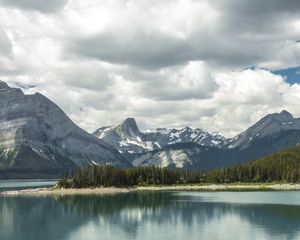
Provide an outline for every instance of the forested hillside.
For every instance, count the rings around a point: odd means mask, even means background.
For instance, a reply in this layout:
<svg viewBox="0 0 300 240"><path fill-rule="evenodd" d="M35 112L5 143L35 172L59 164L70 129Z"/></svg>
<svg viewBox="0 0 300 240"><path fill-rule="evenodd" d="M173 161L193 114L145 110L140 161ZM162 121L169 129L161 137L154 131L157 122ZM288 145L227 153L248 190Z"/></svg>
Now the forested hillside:
<svg viewBox="0 0 300 240"><path fill-rule="evenodd" d="M295 147L266 157L262 159L245 164L219 170L205 172L195 171L190 171L179 169L174 169L155 167L150 167L123 169L111 166L94 166L79 168L74 175L71 173L59 182L59 186L69 188L97 187L104 186L104 187L115 186L157 185L186 184L216 183L257 182L276 182L281 181L294 183L295 182L300 182L300 147Z"/></svg>
<svg viewBox="0 0 300 240"><path fill-rule="evenodd" d="M300 181L300 147L294 147L268 156L256 161L224 169L212 171L206 174L206 180L210 182L268 182L277 181L296 182Z"/></svg>

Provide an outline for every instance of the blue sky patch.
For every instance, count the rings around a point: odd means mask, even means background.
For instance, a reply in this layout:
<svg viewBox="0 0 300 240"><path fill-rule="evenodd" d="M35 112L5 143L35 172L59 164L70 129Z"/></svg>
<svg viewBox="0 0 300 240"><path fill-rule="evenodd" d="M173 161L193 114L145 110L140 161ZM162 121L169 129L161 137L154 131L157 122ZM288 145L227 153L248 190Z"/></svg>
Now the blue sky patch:
<svg viewBox="0 0 300 240"><path fill-rule="evenodd" d="M278 74L282 76L286 77L286 81L291 84L298 83L300 83L300 67L294 67L296 68L291 68L279 70L273 71L273 73Z"/></svg>

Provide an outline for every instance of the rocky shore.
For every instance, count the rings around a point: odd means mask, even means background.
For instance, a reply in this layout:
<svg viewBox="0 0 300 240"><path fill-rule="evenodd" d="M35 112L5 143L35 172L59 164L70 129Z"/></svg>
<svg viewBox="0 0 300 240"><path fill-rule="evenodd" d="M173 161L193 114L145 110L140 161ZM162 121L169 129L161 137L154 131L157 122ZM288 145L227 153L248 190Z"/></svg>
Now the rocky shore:
<svg viewBox="0 0 300 240"><path fill-rule="evenodd" d="M271 190L269 191L290 190L300 190L300 184L266 184L263 183L259 184L221 184L199 185L183 185L161 186L141 186L129 188L104 187L96 188L69 189L57 188L56 187L48 188L29 189L19 190L6 191L0 192L0 195L8 196L11 195L78 195L101 194L109 194L126 193L136 191L264 191Z"/></svg>

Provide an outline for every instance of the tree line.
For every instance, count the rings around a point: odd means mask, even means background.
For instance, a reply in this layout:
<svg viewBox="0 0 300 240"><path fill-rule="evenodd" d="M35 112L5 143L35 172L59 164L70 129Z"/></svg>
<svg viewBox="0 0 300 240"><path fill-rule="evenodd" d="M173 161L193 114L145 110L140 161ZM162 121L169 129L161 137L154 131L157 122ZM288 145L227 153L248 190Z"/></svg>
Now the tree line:
<svg viewBox="0 0 300 240"><path fill-rule="evenodd" d="M214 182L220 183L233 182L286 182L293 183L300 182L300 147L294 147L265 157L259 160L254 161L244 164L224 169L211 171L206 175L209 177L209 181Z"/></svg>
<svg viewBox="0 0 300 240"><path fill-rule="evenodd" d="M201 172L195 172L178 169L162 168L154 166L124 169L116 167L110 165L100 166L93 165L88 167L82 167L78 168L74 174L70 173L63 179L59 183L59 187L70 188L99 187L101 186L106 187L115 186L119 187L123 187L141 185L168 185L177 184L198 183L201 176Z"/></svg>
<svg viewBox="0 0 300 240"><path fill-rule="evenodd" d="M191 171L180 169L163 168L154 166L133 168L123 169L109 165L99 166L80 167L75 173L69 173L58 183L59 187L70 188L101 187L108 187L112 186L121 187L125 187L141 185L162 185L185 184L223 183L252 182L292 182L290 183L300 182L300 147L295 147L266 157L262 159L248 163L222 169L214 170L205 172L201 171Z"/></svg>

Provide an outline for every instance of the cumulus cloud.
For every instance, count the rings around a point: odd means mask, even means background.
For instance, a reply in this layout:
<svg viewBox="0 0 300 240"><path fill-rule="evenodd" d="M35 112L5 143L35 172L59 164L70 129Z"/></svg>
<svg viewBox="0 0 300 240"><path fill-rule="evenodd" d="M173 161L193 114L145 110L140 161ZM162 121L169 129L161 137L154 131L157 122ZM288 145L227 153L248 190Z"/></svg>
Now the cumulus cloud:
<svg viewBox="0 0 300 240"><path fill-rule="evenodd" d="M102 65L97 62L93 61L84 61L78 62L74 61L72 64L64 64L64 66L60 66L52 71L55 75L53 77L53 81L58 80L62 82L68 86L81 89L86 89L101 92L107 89L108 86L110 86L111 82L109 74L102 66Z"/></svg>
<svg viewBox="0 0 300 240"><path fill-rule="evenodd" d="M59 10L65 6L67 4L68 0L20 0L0 0L0 6L10 7L23 9L27 10L31 10L38 11L44 13L48 13L55 12Z"/></svg>
<svg viewBox="0 0 300 240"><path fill-rule="evenodd" d="M199 127L212 131L218 131L230 137L243 130L266 114L286 109L299 116L300 84L289 85L283 77L271 72L275 70L300 66L300 2L296 0L281 1L277 0L254 1L224 0L217 1L171 0L162 1L156 0L113 0L109 1L87 0L54 1L16 0L0 0L0 78L15 86L20 86L28 93L40 92L55 102L78 124L86 130L92 131L101 126L115 124L128 117L135 117L142 128L155 127L179 127L188 126ZM254 69L247 68L254 65Z"/></svg>
<svg viewBox="0 0 300 240"><path fill-rule="evenodd" d="M136 32L131 34L126 33L126 31L112 33L108 32L90 37L74 39L74 40L69 47L69 50L83 56L118 64L127 64L150 68L155 68L165 66L169 66L178 64L188 60L190 56L188 52L190 51L181 39L175 39L167 35L161 34L152 34L152 36L147 36L147 34L143 32L140 33Z"/></svg>
<svg viewBox="0 0 300 240"><path fill-rule="evenodd" d="M216 81L219 85L219 90L214 98L211 102L218 110L216 115L212 117L214 123L217 129L221 129L229 135L232 136L237 133L242 131L251 124L255 123L259 119L269 113L279 112L283 109L286 109L299 116L300 111L294 107L292 107L289 101L294 102L298 101L299 97L295 98L291 96L291 90L295 87L289 85L282 76L273 74L270 71L258 69L254 70L248 69L249 70L226 72L220 73L216 75Z"/></svg>
<svg viewBox="0 0 300 240"><path fill-rule="evenodd" d="M300 42L299 42L285 41L287 42L283 42L279 47L278 45L278 50L272 59L268 59L258 64L256 64L260 67L270 69L280 69L291 68L300 66Z"/></svg>
<svg viewBox="0 0 300 240"><path fill-rule="evenodd" d="M113 7L116 13L109 17L108 23L97 31L76 37L69 43L68 50L82 56L118 64L128 64L146 68L157 68L181 64L193 60L206 61L219 66L239 67L267 62L275 57L279 58L286 53L276 53L288 41L294 42L300 38L300 34L294 26L295 21L299 20L299 3L295 1L288 1L283 4L279 1L253 1L249 3L234 0L213 2L205 1L167 1L163 4L153 1L126 1L126 4L120 3L123 8L113 6L106 6L108 11ZM295 56L299 58L299 52L293 56L286 55L285 61L297 63Z"/></svg>
<svg viewBox="0 0 300 240"><path fill-rule="evenodd" d="M216 97L217 100L221 102L225 105L235 103L240 103L236 105L253 105L262 104L267 105L272 107L280 105L282 101L282 96L285 91L289 88L289 84L287 84L281 76L272 74L271 72L264 70L255 70L247 69L249 70L230 72L216 74L216 80L220 87L218 94Z"/></svg>
<svg viewBox="0 0 300 240"><path fill-rule="evenodd" d="M144 96L158 100L176 100L199 99L204 99L212 97L214 92L216 91L218 87L207 66L202 62L190 62L182 67L165 68L158 73L156 77L149 81L140 82L139 87L139 93Z"/></svg>

